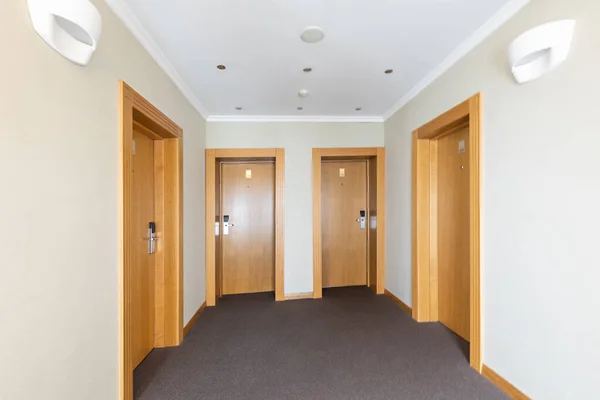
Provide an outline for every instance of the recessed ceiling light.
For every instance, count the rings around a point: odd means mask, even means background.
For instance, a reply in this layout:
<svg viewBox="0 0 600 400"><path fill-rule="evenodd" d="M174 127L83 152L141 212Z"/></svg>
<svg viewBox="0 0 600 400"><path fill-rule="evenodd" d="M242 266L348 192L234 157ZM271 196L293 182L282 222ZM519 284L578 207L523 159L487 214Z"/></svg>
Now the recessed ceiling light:
<svg viewBox="0 0 600 400"><path fill-rule="evenodd" d="M304 42L309 43L317 43L324 39L324 35L325 37L324 31L320 27L314 26L310 26L305 28L301 35L301 38Z"/></svg>
<svg viewBox="0 0 600 400"><path fill-rule="evenodd" d="M299 111L302 111L303 109L303 107L297 107L298 112Z"/></svg>
<svg viewBox="0 0 600 400"><path fill-rule="evenodd" d="M386 74L391 74L395 71L392 69L388 69L383 72Z"/></svg>
<svg viewBox="0 0 600 400"><path fill-rule="evenodd" d="M312 71L312 68L308 67L306 68L305 69L304 67L303 72L308 73Z"/></svg>
<svg viewBox="0 0 600 400"><path fill-rule="evenodd" d="M360 111L363 109L361 107L357 107L356 106L355 111Z"/></svg>
<svg viewBox="0 0 600 400"><path fill-rule="evenodd" d="M244 110L243 109L243 107L239 106L238 106L234 108L238 111Z"/></svg>
<svg viewBox="0 0 600 400"><path fill-rule="evenodd" d="M304 98L308 96L309 94L308 90L304 89L303 89L298 92L298 96L301 98Z"/></svg>
<svg viewBox="0 0 600 400"><path fill-rule="evenodd" d="M225 70L226 68L226 66L224 65L217 65L217 68L220 70Z"/></svg>

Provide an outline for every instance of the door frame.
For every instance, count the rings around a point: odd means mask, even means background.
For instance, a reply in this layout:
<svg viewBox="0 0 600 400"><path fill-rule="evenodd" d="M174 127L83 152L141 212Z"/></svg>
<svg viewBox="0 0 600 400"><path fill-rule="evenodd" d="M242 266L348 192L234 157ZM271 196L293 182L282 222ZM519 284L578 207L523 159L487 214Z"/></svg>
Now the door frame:
<svg viewBox="0 0 600 400"><path fill-rule="evenodd" d="M437 152L438 144L437 140L469 125L469 221L470 233L469 238L470 304L470 365L480 373L482 365L480 259L480 218L481 146L481 94L479 93L413 131L412 148L412 304L412 317L419 322L439 322L438 309L438 253L437 216L438 156Z"/></svg>
<svg viewBox="0 0 600 400"><path fill-rule="evenodd" d="M237 149L213 149L205 150L206 170L205 184L206 202L205 216L206 226L205 238L206 270L206 306L216 306L216 285L216 243L214 222L216 221L216 191L215 184L217 159L250 159L271 158L275 159L275 301L285 301L284 290L284 187L285 165L285 150L281 148L267 148L259 149L255 148Z"/></svg>
<svg viewBox="0 0 600 400"><path fill-rule="evenodd" d="M154 139L154 164L156 224L159 240L155 257L155 348L179 345L183 338L183 234L182 226L183 172L183 130L163 113L123 81L119 81L119 130L120 134L119 203L119 263L118 274L119 278L118 295L119 317L119 398L125 400L133 399L133 369L131 351L131 295L130 290L132 245L130 235L131 229L131 206L133 175L131 168L133 162L132 147L134 125L145 134Z"/></svg>
<svg viewBox="0 0 600 400"><path fill-rule="evenodd" d="M323 158L375 158L377 162L377 234L377 265L376 269L377 273L376 294L384 294L385 288L385 214L386 199L385 194L385 148L381 147L371 148L313 148L312 154L313 170L313 298L318 299L322 298L322 223L321 200L322 164Z"/></svg>

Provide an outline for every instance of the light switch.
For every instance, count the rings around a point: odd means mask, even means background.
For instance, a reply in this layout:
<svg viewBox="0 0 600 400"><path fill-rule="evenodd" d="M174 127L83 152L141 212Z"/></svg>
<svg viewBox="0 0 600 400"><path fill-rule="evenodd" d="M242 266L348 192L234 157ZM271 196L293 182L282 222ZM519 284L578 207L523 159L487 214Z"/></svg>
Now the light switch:
<svg viewBox="0 0 600 400"><path fill-rule="evenodd" d="M339 177L345 177L345 168L340 168L339 171Z"/></svg>
<svg viewBox="0 0 600 400"><path fill-rule="evenodd" d="M460 140L458 143L458 154L462 154L465 153L465 140Z"/></svg>
<svg viewBox="0 0 600 400"><path fill-rule="evenodd" d="M245 173L246 180L247 179L251 179L252 177L252 171L249 169L247 169Z"/></svg>

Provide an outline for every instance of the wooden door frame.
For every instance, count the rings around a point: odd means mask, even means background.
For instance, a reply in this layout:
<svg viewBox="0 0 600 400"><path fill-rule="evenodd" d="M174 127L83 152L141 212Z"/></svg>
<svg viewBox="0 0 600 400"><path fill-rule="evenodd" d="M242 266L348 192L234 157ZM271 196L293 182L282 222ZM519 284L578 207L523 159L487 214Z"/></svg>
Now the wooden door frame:
<svg viewBox="0 0 600 400"><path fill-rule="evenodd" d="M206 204L205 216L206 226L205 242L206 266L206 306L216 306L216 252L215 227L214 223L216 218L215 211L216 191L215 184L217 159L251 159L270 158L275 159L275 301L284 301L284 187L285 165L285 150L281 148L274 148L256 149L206 149L206 175L205 182Z"/></svg>
<svg viewBox="0 0 600 400"><path fill-rule="evenodd" d="M145 134L154 139L155 178L155 203L157 231L159 239L155 259L155 347L176 346L180 344L183 338L183 233L182 229L183 169L183 130L148 101L124 82L119 81L119 90L120 172L119 187L119 282L118 298L119 312L119 398L125 400L133 399L133 369L131 351L131 296L130 292L132 245L130 235L131 229L131 205L133 176L132 171L132 146L134 125Z"/></svg>
<svg viewBox="0 0 600 400"><path fill-rule="evenodd" d="M322 164L323 158L339 157L344 158L375 158L377 162L377 274L376 294L384 294L385 288L385 217L385 208L386 204L385 191L385 148L380 147L372 148L314 148L312 153L313 171L313 298L318 299L322 298L322 227L321 200Z"/></svg>
<svg viewBox="0 0 600 400"><path fill-rule="evenodd" d="M477 94L414 131L412 143L412 309L412 317L419 322L431 322L438 321L438 290L437 191L438 177L437 140L465 126L469 125L469 210L470 312L470 365L480 373L482 365L481 320L480 251L480 212L481 146L481 95Z"/></svg>

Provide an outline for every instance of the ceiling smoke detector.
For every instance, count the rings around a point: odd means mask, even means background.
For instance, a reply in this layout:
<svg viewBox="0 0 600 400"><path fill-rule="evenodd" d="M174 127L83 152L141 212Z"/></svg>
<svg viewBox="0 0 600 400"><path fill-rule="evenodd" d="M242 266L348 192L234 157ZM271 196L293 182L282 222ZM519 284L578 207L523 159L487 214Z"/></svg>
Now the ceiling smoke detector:
<svg viewBox="0 0 600 400"><path fill-rule="evenodd" d="M308 96L309 94L308 90L304 89L303 89L298 92L298 96L301 98L304 98Z"/></svg>
<svg viewBox="0 0 600 400"><path fill-rule="evenodd" d="M301 35L301 39L305 42L308 43L317 43L324 39L325 34L322 28L315 26L310 26L305 28Z"/></svg>

